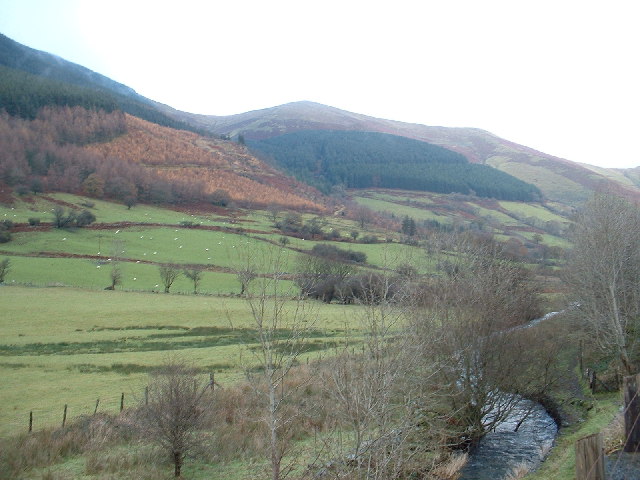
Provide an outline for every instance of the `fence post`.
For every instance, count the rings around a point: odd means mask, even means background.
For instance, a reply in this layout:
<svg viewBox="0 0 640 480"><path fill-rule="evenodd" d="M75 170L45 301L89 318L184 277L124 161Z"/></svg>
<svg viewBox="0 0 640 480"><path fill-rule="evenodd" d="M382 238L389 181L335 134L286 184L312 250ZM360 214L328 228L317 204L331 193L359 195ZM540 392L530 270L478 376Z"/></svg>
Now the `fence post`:
<svg viewBox="0 0 640 480"><path fill-rule="evenodd" d="M597 377L596 372L590 369L588 371L588 375L589 387L592 393L596 393L596 387Z"/></svg>
<svg viewBox="0 0 640 480"><path fill-rule="evenodd" d="M96 414L98 409L99 403L99 397L96 401L96 403L94 411L94 415Z"/></svg>
<svg viewBox="0 0 640 480"><path fill-rule="evenodd" d="M28 432L30 433L32 432L33 424L33 411L30 411L29 418L29 428Z"/></svg>
<svg viewBox="0 0 640 480"><path fill-rule="evenodd" d="M147 385L145 388L145 405L148 405L149 395L149 389Z"/></svg>
<svg viewBox="0 0 640 480"><path fill-rule="evenodd" d="M212 371L210 374L210 383L211 391L213 392L215 388L215 375Z"/></svg>
<svg viewBox="0 0 640 480"><path fill-rule="evenodd" d="M624 452L636 453L640 452L640 374L624 377L623 384L625 406L624 412L625 422L625 439Z"/></svg>
<svg viewBox="0 0 640 480"><path fill-rule="evenodd" d="M63 414L62 427L64 428L65 426L67 414L67 404L65 404L64 407Z"/></svg>
<svg viewBox="0 0 640 480"><path fill-rule="evenodd" d="M124 391L121 395L120 408L120 412L122 412L124 408Z"/></svg>
<svg viewBox="0 0 640 480"><path fill-rule="evenodd" d="M575 447L576 457L576 480L605 480L604 464L603 433L597 433L582 438L576 441Z"/></svg>
<svg viewBox="0 0 640 480"><path fill-rule="evenodd" d="M579 341L579 366L581 374L582 375L584 375L584 362L583 345L583 341L581 338Z"/></svg>

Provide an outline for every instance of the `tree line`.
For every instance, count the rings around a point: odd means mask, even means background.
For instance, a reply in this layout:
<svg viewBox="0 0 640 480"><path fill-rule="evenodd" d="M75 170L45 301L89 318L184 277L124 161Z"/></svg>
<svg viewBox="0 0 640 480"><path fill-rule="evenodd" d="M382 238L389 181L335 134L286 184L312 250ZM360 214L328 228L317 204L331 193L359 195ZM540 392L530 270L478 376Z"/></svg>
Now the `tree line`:
<svg viewBox="0 0 640 480"><path fill-rule="evenodd" d="M341 185L348 188L370 188L375 187L437 192L472 194L504 200L533 201L541 199L541 193L536 187L498 170L484 165L472 164L462 155L442 147L403 137L374 132L342 131L301 131L267 139L250 141L248 145L280 167L325 193L329 193L333 187Z"/></svg>

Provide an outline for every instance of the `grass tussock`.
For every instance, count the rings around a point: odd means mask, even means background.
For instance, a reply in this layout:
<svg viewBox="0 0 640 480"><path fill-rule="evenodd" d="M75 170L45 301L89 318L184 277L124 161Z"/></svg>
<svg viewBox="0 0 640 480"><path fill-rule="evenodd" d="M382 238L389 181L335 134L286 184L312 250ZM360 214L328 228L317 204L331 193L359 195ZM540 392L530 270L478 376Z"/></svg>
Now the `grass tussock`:
<svg viewBox="0 0 640 480"><path fill-rule="evenodd" d="M434 478L445 480L455 480L459 478L461 470L466 464L468 460L468 453L457 453L451 455L449 458L433 469L431 473Z"/></svg>
<svg viewBox="0 0 640 480"><path fill-rule="evenodd" d="M512 468L511 472L505 477L505 480L518 480L523 478L531 471L530 466L525 463L521 463Z"/></svg>
<svg viewBox="0 0 640 480"><path fill-rule="evenodd" d="M67 427L58 429L51 429L18 436L3 440L0 446L0 478L6 479L21 478L23 472L33 469L45 468L55 464L66 458L92 451L102 450L108 446L128 440L132 437L132 427L125 417L113 417L106 415L95 415L81 418Z"/></svg>

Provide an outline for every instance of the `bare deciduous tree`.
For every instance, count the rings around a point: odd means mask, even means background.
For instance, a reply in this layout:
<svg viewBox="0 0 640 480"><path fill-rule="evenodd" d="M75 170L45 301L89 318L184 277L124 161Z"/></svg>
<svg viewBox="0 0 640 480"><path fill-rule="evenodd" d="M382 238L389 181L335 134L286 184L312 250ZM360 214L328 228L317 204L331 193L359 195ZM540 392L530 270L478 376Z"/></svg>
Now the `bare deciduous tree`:
<svg viewBox="0 0 640 480"><path fill-rule="evenodd" d="M286 282L285 268L287 251L275 246L262 251L264 255L259 266L255 265L250 269L265 272L257 280L258 285L247 293L246 299L256 332L257 348L251 349L254 360L259 364L248 367L245 371L247 378L254 389L262 406L261 418L268 431L268 447L271 466L271 480L278 480L285 477L291 470L291 466L283 466L282 461L290 445L287 433L292 421L287 405L296 389L304 387L304 381L293 388L285 382L287 376L304 350L306 340L315 323L315 313L312 306L303 302L301 296L293 291L291 282Z"/></svg>
<svg viewBox="0 0 640 480"><path fill-rule="evenodd" d="M115 290L115 287L121 283L122 279L122 271L120 267L119 261L122 255L125 251L124 241L120 240L116 240L112 242L111 255L111 264L110 279L111 283L109 287L105 288L108 290Z"/></svg>
<svg viewBox="0 0 640 480"><path fill-rule="evenodd" d="M188 279L192 281L193 285L193 293L197 295L197 290L203 274L202 270L197 268L193 268L189 269L185 269L183 272Z"/></svg>
<svg viewBox="0 0 640 480"><path fill-rule="evenodd" d="M244 295L246 293L251 282L256 278L257 274L253 267L247 265L247 267L236 271L236 276L241 285L240 295Z"/></svg>
<svg viewBox="0 0 640 480"><path fill-rule="evenodd" d="M10 270L10 259L6 258L1 261L0 262L0 283L3 283L7 274Z"/></svg>
<svg viewBox="0 0 640 480"><path fill-rule="evenodd" d="M241 288L240 295L248 294L248 289L251 283L257 277L258 272L256 268L258 254L261 252L261 248L254 243L248 241L241 242L236 251L238 254L235 271L236 277L240 284Z"/></svg>
<svg viewBox="0 0 640 480"><path fill-rule="evenodd" d="M330 465L337 478L389 479L400 478L410 470L412 458L433 446L423 435L418 443L413 442L418 429L427 428L425 418L418 422L420 412L418 406L427 400L419 382L414 382L419 351L407 327L406 315L408 308L405 297L407 290L393 283L402 280L398 277L381 276L378 282L362 282L362 305L356 316L364 333L363 344L354 349L352 345L346 345L339 354L327 362L328 368L322 370L323 383L334 407L334 415L339 421L335 434L327 436L324 445L326 452L323 464Z"/></svg>
<svg viewBox="0 0 640 480"><path fill-rule="evenodd" d="M207 410L207 402L211 401L209 384L200 382L195 370L184 363L171 360L158 372L154 374L148 388L147 403L140 408L143 431L148 438L159 445L163 450L169 454L174 466L175 477L180 477L182 467L186 456L203 443L200 431L204 423Z"/></svg>
<svg viewBox="0 0 640 480"><path fill-rule="evenodd" d="M500 247L493 242L462 235L450 248L456 252L453 262L441 277L431 280L424 295L426 306L416 315L417 329L421 337L433 340L426 342L425 356L430 358L440 366L435 377L443 392L447 391L451 411L455 412L456 422L461 427L460 433L472 442L499 423L514 409L520 399L513 394L522 389L521 375L526 366L518 358L526 347L517 343L517 337L509 334L512 328L539 317L538 296L526 271L516 264L504 259Z"/></svg>
<svg viewBox="0 0 640 480"><path fill-rule="evenodd" d="M159 265L159 272L162 282L164 286L164 293L169 293L171 287L174 282L180 274L180 269L176 265L172 264Z"/></svg>
<svg viewBox="0 0 640 480"><path fill-rule="evenodd" d="M364 229L366 225L372 222L375 216L372 210L368 208L363 206L358 206L354 212L354 216L356 220L359 224L361 229Z"/></svg>
<svg viewBox="0 0 640 480"><path fill-rule="evenodd" d="M577 215L572 233L573 247L570 256L567 280L571 287L574 298L580 307L578 311L596 342L605 354L616 356L625 375L635 374L639 346L640 324L640 244L637 239L640 232L640 211L637 206L611 194L601 193L593 197Z"/></svg>
<svg viewBox="0 0 640 480"><path fill-rule="evenodd" d="M121 283L122 279L122 272L118 263L113 261L112 266L110 273L110 277L111 285L107 288L110 290L115 290L115 287Z"/></svg>

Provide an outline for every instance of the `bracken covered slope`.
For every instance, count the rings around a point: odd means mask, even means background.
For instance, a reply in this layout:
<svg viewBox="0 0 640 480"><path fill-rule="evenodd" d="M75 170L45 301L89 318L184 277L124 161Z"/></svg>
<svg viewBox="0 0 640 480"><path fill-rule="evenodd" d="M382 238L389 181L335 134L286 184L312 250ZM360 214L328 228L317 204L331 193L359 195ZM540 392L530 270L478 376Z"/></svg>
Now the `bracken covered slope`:
<svg viewBox="0 0 640 480"><path fill-rule="evenodd" d="M190 132L164 127L127 115L127 133L105 143L98 143L87 147L104 155L140 163L168 178L176 178L189 181L205 181L207 192L213 192L218 189L226 190L235 201L258 206L275 203L292 208L318 210L323 210L318 200L321 196L317 191L284 175L250 154L246 148L233 142L204 137Z"/></svg>

